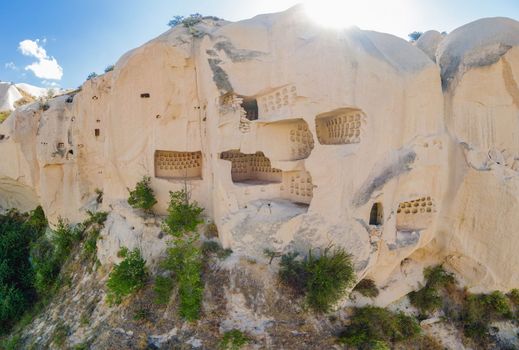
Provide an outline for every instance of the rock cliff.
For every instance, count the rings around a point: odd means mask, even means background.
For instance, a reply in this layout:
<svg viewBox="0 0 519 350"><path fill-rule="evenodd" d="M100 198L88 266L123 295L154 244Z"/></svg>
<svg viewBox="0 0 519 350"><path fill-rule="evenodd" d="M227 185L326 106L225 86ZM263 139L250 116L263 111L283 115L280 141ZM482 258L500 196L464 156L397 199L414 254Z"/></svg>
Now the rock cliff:
<svg viewBox="0 0 519 350"><path fill-rule="evenodd" d="M188 186L193 198L204 207L207 220L217 224L220 241L239 255L263 259L264 248L280 252L333 245L345 247L354 257L358 280L369 276L382 290L374 303L386 306L419 286L424 267L441 262L464 278L463 283L473 290L508 290L519 286L518 264L519 188L519 22L504 18L489 18L470 23L445 36L429 31L414 45L391 35L352 28L336 31L314 25L297 7L282 13L263 15L235 23L207 18L190 27L178 26L124 55L110 72L85 82L79 91L18 108L0 127L0 207L27 210L41 203L52 223L60 216L78 223L88 210L97 206L96 191L103 191L102 208L111 212L97 247L101 264L115 262L119 246L140 247L149 264L156 263L166 247L158 220L143 219L126 203L128 191L144 175L150 176L159 203L154 208L158 215L165 213L170 192Z"/></svg>

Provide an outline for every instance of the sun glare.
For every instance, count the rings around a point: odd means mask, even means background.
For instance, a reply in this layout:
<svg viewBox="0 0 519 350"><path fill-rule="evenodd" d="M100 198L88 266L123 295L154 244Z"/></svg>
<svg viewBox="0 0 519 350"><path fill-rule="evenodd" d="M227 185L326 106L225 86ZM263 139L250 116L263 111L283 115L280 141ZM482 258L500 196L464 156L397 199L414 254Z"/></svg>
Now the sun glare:
<svg viewBox="0 0 519 350"><path fill-rule="evenodd" d="M359 0L355 1L347 0L303 0L304 7L309 17L319 24L325 27L336 28L344 28L352 26L358 26L364 29L383 30L388 31L388 28L394 28L397 30L401 27L406 25L411 17L413 11L412 7L413 5L410 0Z"/></svg>

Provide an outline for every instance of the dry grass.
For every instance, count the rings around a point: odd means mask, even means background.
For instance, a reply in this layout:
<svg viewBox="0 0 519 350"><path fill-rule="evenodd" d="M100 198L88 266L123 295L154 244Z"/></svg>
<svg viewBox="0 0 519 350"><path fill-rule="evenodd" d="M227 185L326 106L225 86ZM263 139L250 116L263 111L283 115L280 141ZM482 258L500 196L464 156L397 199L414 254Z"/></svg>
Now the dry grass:
<svg viewBox="0 0 519 350"><path fill-rule="evenodd" d="M6 121L7 117L12 113L9 111L3 111L1 112L0 113L0 123L2 123L5 119Z"/></svg>
<svg viewBox="0 0 519 350"><path fill-rule="evenodd" d="M22 89L18 88L17 88L20 93L22 96L23 97L15 102L15 107L17 108L24 105L31 103L36 101L36 99L31 95Z"/></svg>

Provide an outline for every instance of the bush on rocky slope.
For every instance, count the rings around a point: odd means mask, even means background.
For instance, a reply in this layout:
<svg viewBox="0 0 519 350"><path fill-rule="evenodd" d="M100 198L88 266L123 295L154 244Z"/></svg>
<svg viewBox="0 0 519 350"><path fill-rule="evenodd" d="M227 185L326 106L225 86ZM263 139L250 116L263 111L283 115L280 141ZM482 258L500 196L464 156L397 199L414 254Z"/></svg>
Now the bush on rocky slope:
<svg viewBox="0 0 519 350"><path fill-rule="evenodd" d="M133 293L143 287L147 279L148 274L146 266L146 262L142 257L140 252L137 248L132 251L124 251L119 253L125 257L120 264L116 264L110 274L107 284L108 291L107 298L109 304L117 304L121 303L124 297Z"/></svg>
<svg viewBox="0 0 519 350"><path fill-rule="evenodd" d="M178 285L178 290L180 302L179 310L181 317L189 321L193 321L199 318L200 316L204 285L202 279L203 256L199 240L199 235L196 231L198 225L203 222L201 215L203 208L199 207L196 202L190 202L189 193L185 190L174 192L170 192L170 203L168 209L168 215L165 220L163 226L164 230L175 237L167 252L167 257L163 263L163 267L173 272L175 280Z"/></svg>
<svg viewBox="0 0 519 350"><path fill-rule="evenodd" d="M341 343L361 349L389 349L391 343L398 342L416 337L420 332L420 327L417 321L413 317L407 316L401 313L395 313L379 307L368 306L361 308L355 308L351 320L350 325L340 334L339 339Z"/></svg>
<svg viewBox="0 0 519 350"><path fill-rule="evenodd" d="M12 211L0 216L0 334L7 333L14 324L20 319L24 312L32 306L37 299L34 268L30 258L30 245L45 233L46 221L42 210L40 206L30 214L21 214L16 211Z"/></svg>
<svg viewBox="0 0 519 350"><path fill-rule="evenodd" d="M378 296L379 292L379 291L373 280L369 279L362 279L353 289L353 291L357 291L358 292L362 295L367 297L374 298Z"/></svg>
<svg viewBox="0 0 519 350"><path fill-rule="evenodd" d="M141 181L137 182L135 189L132 190L128 189L129 193L128 203L134 208L143 210L150 213L152 208L157 202L152 189L150 185L151 178L148 176L144 176Z"/></svg>
<svg viewBox="0 0 519 350"><path fill-rule="evenodd" d="M438 265L433 267L429 267L424 270L424 276L426 280L426 285L422 288L420 290L409 293L409 297L411 304L417 308L421 313L424 316L442 307L443 303L443 299L439 292L445 288L455 286L456 281L453 275L445 271L441 265Z"/></svg>
<svg viewBox="0 0 519 350"><path fill-rule="evenodd" d="M350 255L343 248L337 248L333 250L326 248L320 256L315 256L310 250L309 255L302 259L298 259L298 253L290 253L282 256L281 258L279 274L280 280L298 294L305 295L307 304L315 311L320 312L328 312L336 302L347 293L347 289L355 282L355 275Z"/></svg>

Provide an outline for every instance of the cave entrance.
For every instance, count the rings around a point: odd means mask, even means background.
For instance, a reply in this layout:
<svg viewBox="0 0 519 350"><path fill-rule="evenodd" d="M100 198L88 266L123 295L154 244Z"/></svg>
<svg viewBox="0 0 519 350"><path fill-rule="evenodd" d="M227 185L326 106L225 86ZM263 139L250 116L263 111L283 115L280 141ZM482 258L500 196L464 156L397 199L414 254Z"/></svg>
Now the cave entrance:
<svg viewBox="0 0 519 350"><path fill-rule="evenodd" d="M383 208L381 202L376 202L378 203L374 203L371 209L370 214L369 221L369 225L371 225L378 226L383 224Z"/></svg>
<svg viewBox="0 0 519 350"><path fill-rule="evenodd" d="M257 99L253 98L242 97L243 99L241 106L245 111L246 113L246 118L251 121L259 119L258 118L258 106Z"/></svg>

